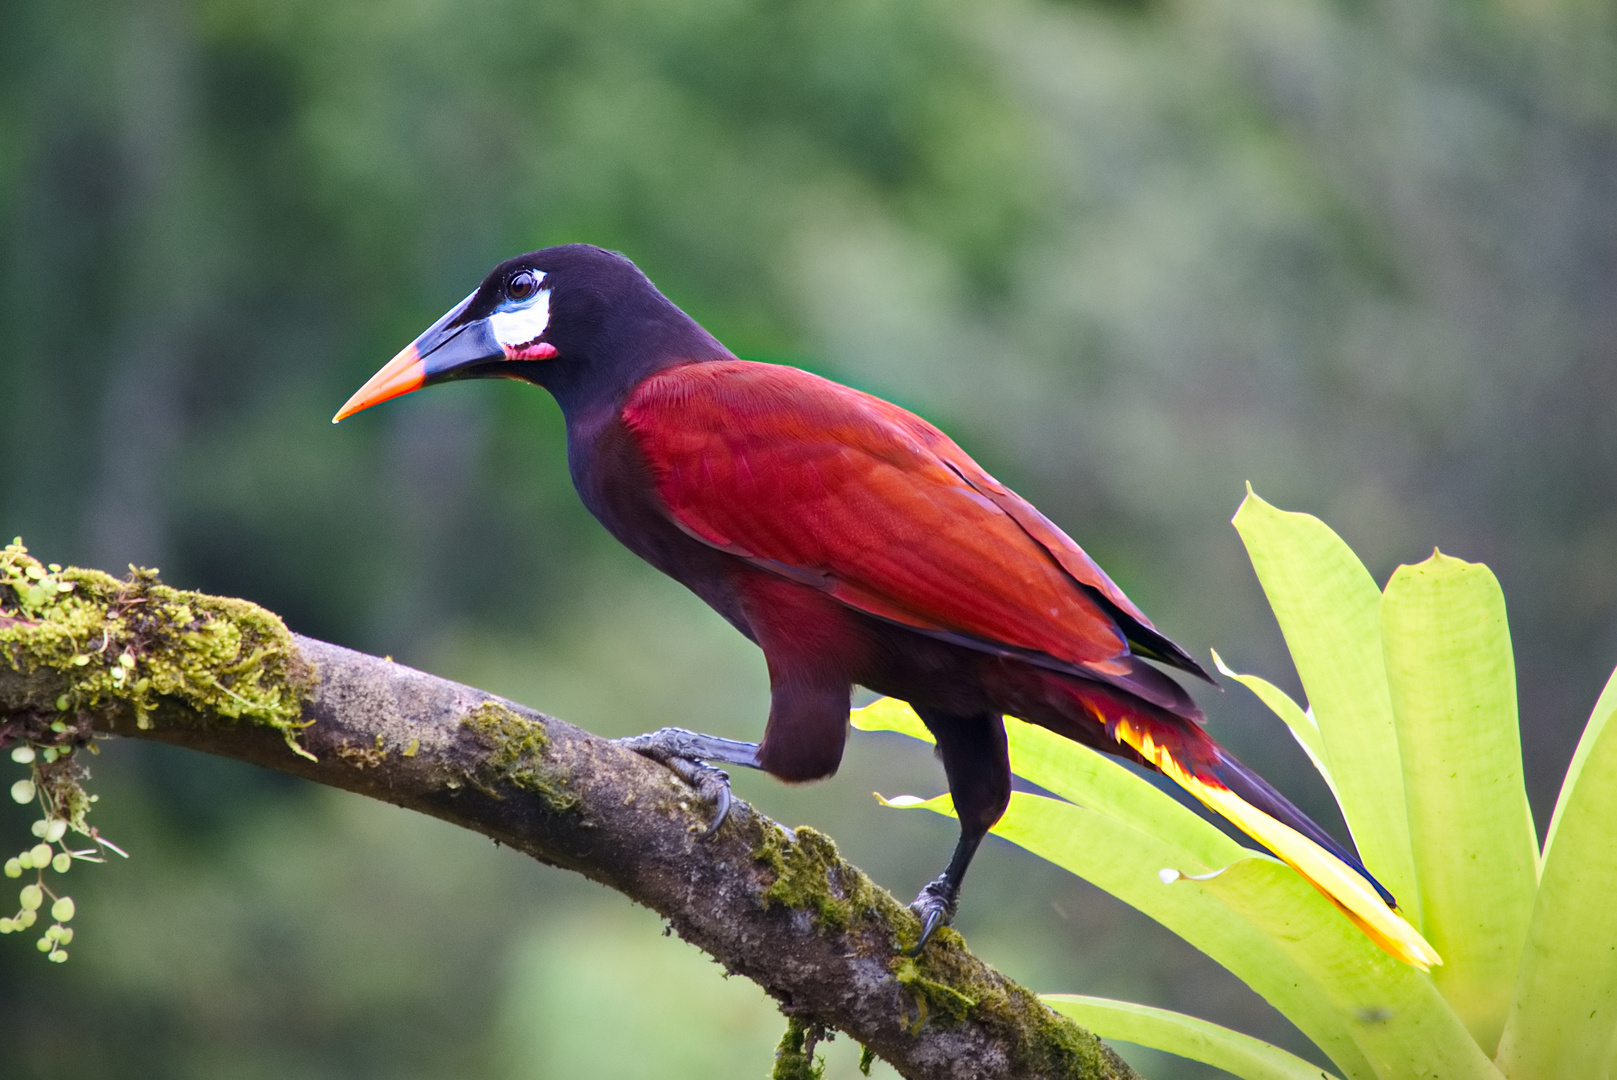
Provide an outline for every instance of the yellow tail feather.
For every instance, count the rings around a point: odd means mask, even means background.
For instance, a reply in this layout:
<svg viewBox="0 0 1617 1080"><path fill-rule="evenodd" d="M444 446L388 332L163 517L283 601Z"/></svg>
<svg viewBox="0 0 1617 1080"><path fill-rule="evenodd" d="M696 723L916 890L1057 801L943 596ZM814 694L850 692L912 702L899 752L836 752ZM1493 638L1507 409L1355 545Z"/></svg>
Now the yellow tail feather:
<svg viewBox="0 0 1617 1080"><path fill-rule="evenodd" d="M1161 771L1209 807L1276 854L1343 911L1346 916L1386 953L1425 972L1443 960L1413 926L1390 908L1364 876L1300 832L1259 809L1219 783L1207 781L1188 773L1166 748L1124 719L1116 723L1116 737L1138 751Z"/></svg>

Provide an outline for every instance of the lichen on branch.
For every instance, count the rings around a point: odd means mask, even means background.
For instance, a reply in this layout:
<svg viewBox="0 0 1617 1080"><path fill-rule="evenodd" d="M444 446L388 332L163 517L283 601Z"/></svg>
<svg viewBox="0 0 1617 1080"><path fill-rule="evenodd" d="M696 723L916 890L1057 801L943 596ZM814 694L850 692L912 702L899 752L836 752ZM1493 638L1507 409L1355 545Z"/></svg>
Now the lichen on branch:
<svg viewBox="0 0 1617 1080"><path fill-rule="evenodd" d="M565 771L548 762L544 756L549 740L542 722L523 718L497 701L489 700L481 703L461 719L462 726L473 732L490 751L481 763L480 775L472 775L471 781L486 792L496 793L495 783L503 781L523 790L540 796L552 809L561 812L576 808L580 802L577 794L569 790L570 778Z"/></svg>
<svg viewBox="0 0 1617 1080"><path fill-rule="evenodd" d="M302 697L312 675L298 657L292 635L277 616L249 602L174 589L159 583L156 571L133 568L122 581L100 571L46 565L31 556L19 539L0 551L0 655L16 670L31 674L45 667L65 678L66 685L53 701L36 703L36 721L55 712L70 717L117 701L132 710L138 728L148 728L151 714L162 700L182 703L208 722L243 720L277 729L295 752L306 754L296 740L302 725ZM8 734L39 741L26 718L21 729Z"/></svg>
<svg viewBox="0 0 1617 1080"><path fill-rule="evenodd" d="M306 754L295 739L302 726L302 691L309 680L290 633L276 616L247 602L173 590L160 584L154 571L134 569L121 581L99 571L62 568L33 558L19 539L0 550L0 655L13 671L38 678L23 682L34 691L8 702L0 722L0 747L29 774L9 787L14 802L38 804L40 816L32 826L37 842L4 861L3 874L14 880L32 872L33 880L21 887L18 913L0 919L0 934L30 930L47 899L55 921L37 943L52 961L66 961L74 906L71 897L56 892L51 883L77 863L102 861L104 852L125 854L86 821L94 798L85 789L85 753L95 753L94 713L111 706L127 709L139 730L147 730L160 703L179 703L205 722L249 721L276 729L295 752ZM76 849L68 845L69 831L89 838L94 847Z"/></svg>

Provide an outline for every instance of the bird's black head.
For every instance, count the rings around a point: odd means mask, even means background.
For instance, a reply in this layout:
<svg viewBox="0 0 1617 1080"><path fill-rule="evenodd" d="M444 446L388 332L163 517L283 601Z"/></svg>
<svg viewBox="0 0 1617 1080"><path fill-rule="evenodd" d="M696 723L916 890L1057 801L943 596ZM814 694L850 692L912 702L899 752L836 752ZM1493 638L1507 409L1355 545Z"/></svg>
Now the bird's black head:
<svg viewBox="0 0 1617 1080"><path fill-rule="evenodd" d="M723 346L659 292L647 277L625 256L589 245L571 243L512 258L496 266L473 293L443 316L372 377L342 408L335 420L424 386L459 378L498 377L523 379L549 388L568 414L615 403L649 374L673 364L731 357Z"/></svg>

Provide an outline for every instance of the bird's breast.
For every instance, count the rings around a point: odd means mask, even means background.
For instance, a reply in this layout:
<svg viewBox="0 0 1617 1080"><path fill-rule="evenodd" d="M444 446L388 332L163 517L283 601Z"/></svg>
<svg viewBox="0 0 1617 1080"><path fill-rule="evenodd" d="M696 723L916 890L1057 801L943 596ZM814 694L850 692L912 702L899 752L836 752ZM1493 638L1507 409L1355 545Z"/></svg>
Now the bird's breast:
<svg viewBox="0 0 1617 1080"><path fill-rule="evenodd" d="M741 560L700 542L674 524L658 493L653 471L629 428L615 414L598 423L569 424L569 468L581 501L603 526L630 551L693 591L743 634L755 640L736 587L737 576L751 571Z"/></svg>

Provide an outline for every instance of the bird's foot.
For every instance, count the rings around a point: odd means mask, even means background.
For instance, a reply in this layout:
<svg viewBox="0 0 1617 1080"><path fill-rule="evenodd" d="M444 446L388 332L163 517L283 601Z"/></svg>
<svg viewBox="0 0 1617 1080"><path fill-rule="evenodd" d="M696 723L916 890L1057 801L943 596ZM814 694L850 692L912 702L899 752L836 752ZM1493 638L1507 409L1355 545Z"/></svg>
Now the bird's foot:
<svg viewBox="0 0 1617 1080"><path fill-rule="evenodd" d="M916 944L905 953L911 956L919 955L937 927L950 924L956 912L959 896L959 889L950 879L949 874L943 874L927 884L909 907L922 919L922 930Z"/></svg>
<svg viewBox="0 0 1617 1080"><path fill-rule="evenodd" d="M694 787L701 798L714 806L714 815L702 834L703 838L711 837L718 830L729 815L733 799L728 773L704 762L678 757L673 757L663 760L664 764L683 778Z"/></svg>
<svg viewBox="0 0 1617 1080"><path fill-rule="evenodd" d="M705 735L679 728L666 727L654 732L613 740L617 744L665 765L692 785L703 799L715 806L714 816L703 834L704 838L713 835L727 818L733 801L728 773L707 763L713 759L755 767L756 745Z"/></svg>

